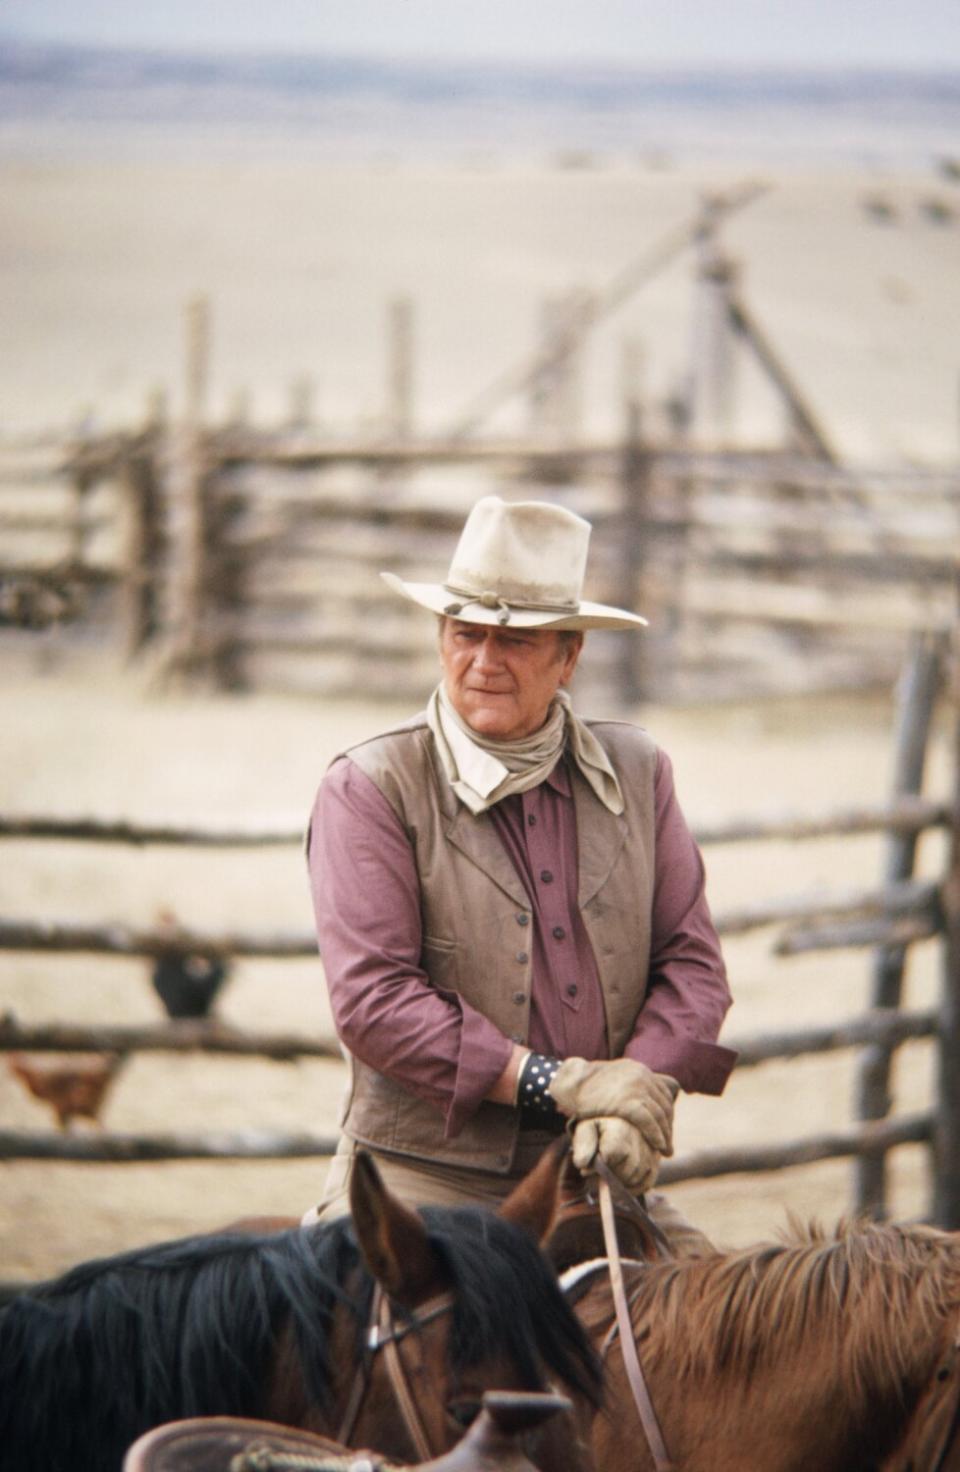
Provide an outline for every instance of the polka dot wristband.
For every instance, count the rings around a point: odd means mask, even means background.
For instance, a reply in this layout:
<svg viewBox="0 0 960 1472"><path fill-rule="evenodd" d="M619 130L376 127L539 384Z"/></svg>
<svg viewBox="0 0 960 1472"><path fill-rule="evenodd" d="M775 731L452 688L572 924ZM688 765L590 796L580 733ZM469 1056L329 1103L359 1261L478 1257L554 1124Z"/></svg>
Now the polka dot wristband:
<svg viewBox="0 0 960 1472"><path fill-rule="evenodd" d="M521 1123L526 1127L550 1128L561 1118L555 1102L548 1092L548 1087L560 1065L560 1060L546 1057L533 1051L525 1060L518 1080L517 1103L521 1113Z"/></svg>

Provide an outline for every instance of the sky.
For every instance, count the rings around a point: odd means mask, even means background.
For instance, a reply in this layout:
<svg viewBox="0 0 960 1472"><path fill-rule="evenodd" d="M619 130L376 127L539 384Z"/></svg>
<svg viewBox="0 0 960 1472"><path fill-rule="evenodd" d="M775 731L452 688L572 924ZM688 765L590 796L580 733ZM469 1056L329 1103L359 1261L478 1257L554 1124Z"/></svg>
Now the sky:
<svg viewBox="0 0 960 1472"><path fill-rule="evenodd" d="M532 64L586 60L641 65L936 67L960 68L960 5L957 0L163 0L163 4L145 5L133 0L0 0L0 35L21 39L174 49L235 50L289 50L407 58L497 59Z"/></svg>

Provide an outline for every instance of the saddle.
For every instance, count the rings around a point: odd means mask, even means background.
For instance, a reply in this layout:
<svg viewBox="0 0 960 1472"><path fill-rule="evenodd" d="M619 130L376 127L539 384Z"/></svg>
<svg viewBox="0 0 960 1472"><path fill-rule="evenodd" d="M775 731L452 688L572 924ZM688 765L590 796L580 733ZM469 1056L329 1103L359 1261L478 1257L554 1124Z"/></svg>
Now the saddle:
<svg viewBox="0 0 960 1472"><path fill-rule="evenodd" d="M375 1452L351 1449L326 1437L273 1423L227 1416L193 1418L167 1423L147 1432L131 1445L124 1459L123 1472L386 1472L393 1466ZM528 1392L488 1391L483 1395L483 1410L466 1435L450 1452L437 1459L406 1468L406 1472L537 1472L519 1445L523 1436L560 1410L569 1409L571 1402L559 1394Z"/></svg>

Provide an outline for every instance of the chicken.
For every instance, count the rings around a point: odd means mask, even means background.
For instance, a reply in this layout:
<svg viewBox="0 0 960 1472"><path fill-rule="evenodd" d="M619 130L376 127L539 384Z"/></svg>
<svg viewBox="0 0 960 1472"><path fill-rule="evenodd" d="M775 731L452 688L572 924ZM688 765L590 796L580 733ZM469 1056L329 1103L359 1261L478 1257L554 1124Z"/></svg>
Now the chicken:
<svg viewBox="0 0 960 1472"><path fill-rule="evenodd" d="M229 965L225 958L188 950L177 943L178 923L172 912L165 910L158 914L158 927L165 936L169 936L169 946L156 955L150 981L170 1018L202 1018L208 1016L215 998L229 973Z"/></svg>
<svg viewBox="0 0 960 1472"><path fill-rule="evenodd" d="M200 1018L208 1016L213 1002L228 973L226 961L212 957L171 951L158 956L155 962L151 978L153 987L171 1018Z"/></svg>
<svg viewBox="0 0 960 1472"><path fill-rule="evenodd" d="M108 1091L123 1061L123 1055L116 1053L51 1054L14 1052L7 1056L8 1069L36 1098L49 1105L56 1115L60 1128L66 1130L76 1116L97 1122Z"/></svg>

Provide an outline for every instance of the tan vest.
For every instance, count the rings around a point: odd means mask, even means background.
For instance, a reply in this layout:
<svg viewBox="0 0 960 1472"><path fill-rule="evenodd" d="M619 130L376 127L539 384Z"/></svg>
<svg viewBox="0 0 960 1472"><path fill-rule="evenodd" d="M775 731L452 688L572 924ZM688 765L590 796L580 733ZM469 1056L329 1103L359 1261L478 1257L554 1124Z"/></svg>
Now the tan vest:
<svg viewBox="0 0 960 1472"><path fill-rule="evenodd" d="M420 880L423 933L422 967L438 990L457 992L515 1042L526 1042L529 1018L532 961L518 965L518 948L532 956L532 945L523 943L533 921L528 895L487 814L473 816L456 798L442 770L423 716L406 725L350 749L348 755L389 800L413 847ZM631 1034L646 991L654 874L654 777L657 747L643 731L624 722L590 722L591 729L608 753L621 781L626 812L616 817L600 802L574 766L570 766L577 823L580 910L598 965L611 1056L619 1056ZM517 1110L485 1101L454 1138L444 1138L444 1120L438 1110L355 1058L342 1127L347 1135L374 1148L427 1158L440 1163L504 1173L511 1169L518 1133Z"/></svg>

